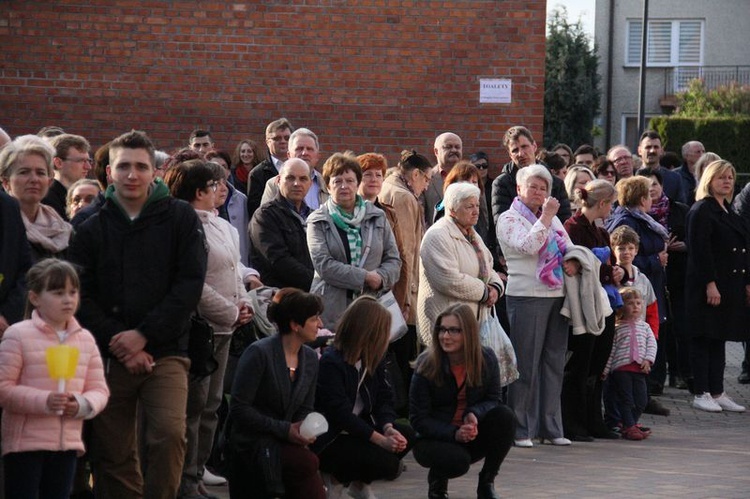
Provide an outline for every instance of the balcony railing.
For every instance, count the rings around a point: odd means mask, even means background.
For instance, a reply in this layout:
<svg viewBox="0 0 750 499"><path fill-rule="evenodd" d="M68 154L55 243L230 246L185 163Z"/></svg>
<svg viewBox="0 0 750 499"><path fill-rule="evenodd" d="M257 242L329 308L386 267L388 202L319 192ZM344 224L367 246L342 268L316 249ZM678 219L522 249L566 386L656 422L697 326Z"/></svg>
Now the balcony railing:
<svg viewBox="0 0 750 499"><path fill-rule="evenodd" d="M706 89L714 89L735 82L740 85L750 85L750 66L680 66L682 67L665 68L664 89L664 97L673 96L677 93L686 90L690 81L697 78L702 79Z"/></svg>

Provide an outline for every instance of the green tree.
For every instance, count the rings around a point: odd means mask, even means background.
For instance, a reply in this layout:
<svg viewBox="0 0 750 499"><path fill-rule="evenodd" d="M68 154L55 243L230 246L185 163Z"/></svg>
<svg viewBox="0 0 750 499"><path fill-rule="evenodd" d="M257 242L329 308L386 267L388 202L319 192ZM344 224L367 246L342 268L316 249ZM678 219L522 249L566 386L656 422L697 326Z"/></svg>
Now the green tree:
<svg viewBox="0 0 750 499"><path fill-rule="evenodd" d="M600 85L600 78L597 72L598 60L597 50L583 30L580 21L572 24L568 22L566 8L554 10L548 21L548 33L546 43L546 82L544 102L544 142L548 147L562 141L574 148L585 143L591 144L594 118L599 113L601 92Z"/></svg>
<svg viewBox="0 0 750 499"><path fill-rule="evenodd" d="M677 94L678 104L678 109L674 116L678 117L695 118L728 117L750 116L750 85L742 86L735 82L713 89L707 89L701 79L695 79L690 82L687 90Z"/></svg>

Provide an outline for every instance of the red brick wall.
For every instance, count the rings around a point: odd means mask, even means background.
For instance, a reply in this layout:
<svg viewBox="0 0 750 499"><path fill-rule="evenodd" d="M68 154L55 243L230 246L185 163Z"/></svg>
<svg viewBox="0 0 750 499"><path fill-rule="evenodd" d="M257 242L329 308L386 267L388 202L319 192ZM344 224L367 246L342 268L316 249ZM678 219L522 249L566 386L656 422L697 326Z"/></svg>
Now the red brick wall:
<svg viewBox="0 0 750 499"><path fill-rule="evenodd" d="M463 137L465 155L482 148L497 162L508 160L500 142L507 126L524 123L541 139L543 121L545 0L356 0L176 1L147 0L7 0L0 2L0 126L15 136L53 124L88 137L95 147L131 128L145 129L160 148L169 150L183 145L194 127L210 127L219 146L231 150L240 138L248 136L262 141L265 124L284 115L297 127L307 126L320 135L322 154L349 148L358 153L374 150L385 153L394 162L401 148L415 148L431 157L434 136L450 129ZM513 81L513 104L479 105L478 77L508 77Z"/></svg>

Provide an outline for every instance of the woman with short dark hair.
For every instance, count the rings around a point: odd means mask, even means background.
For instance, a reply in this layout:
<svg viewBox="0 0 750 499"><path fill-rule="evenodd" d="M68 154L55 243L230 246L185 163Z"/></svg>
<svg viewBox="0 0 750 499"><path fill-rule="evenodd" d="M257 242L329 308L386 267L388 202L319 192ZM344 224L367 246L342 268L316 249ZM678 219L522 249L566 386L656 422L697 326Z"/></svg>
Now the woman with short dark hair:
<svg viewBox="0 0 750 499"><path fill-rule="evenodd" d="M315 340L318 330L322 325L320 317L324 307L320 297L294 288L283 288L275 294L267 312L268 317L278 328L279 334L255 342L246 349L239 361L232 390L229 419L227 423L230 497L234 499L278 497L299 497L322 499L327 496L318 471L319 458L308 448L316 439L302 436L300 430L302 422L313 409L318 368L317 353L304 344Z"/></svg>
<svg viewBox="0 0 750 499"><path fill-rule="evenodd" d="M325 326L332 330L348 305L360 294L380 294L392 288L399 278L401 262L393 233L384 212L358 194L358 187L362 180L362 168L354 155L337 152L327 159L323 167L323 179L329 187L330 199L307 218L307 237L309 250L315 272L310 292L322 295L326 308L322 318Z"/></svg>

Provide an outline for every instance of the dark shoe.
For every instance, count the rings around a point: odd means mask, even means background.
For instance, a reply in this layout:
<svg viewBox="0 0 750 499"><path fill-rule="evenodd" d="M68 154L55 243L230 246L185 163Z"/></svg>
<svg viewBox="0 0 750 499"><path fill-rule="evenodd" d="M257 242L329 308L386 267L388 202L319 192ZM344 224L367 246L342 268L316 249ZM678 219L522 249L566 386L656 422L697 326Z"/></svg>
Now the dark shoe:
<svg viewBox="0 0 750 499"><path fill-rule="evenodd" d="M448 483L448 479L437 477L431 470L428 474L428 499L450 499L447 491Z"/></svg>
<svg viewBox="0 0 750 499"><path fill-rule="evenodd" d="M738 377L738 383L743 384L750 384L750 372L748 371L742 371L740 375Z"/></svg>
<svg viewBox="0 0 750 499"><path fill-rule="evenodd" d="M655 385L650 386L649 389L649 395L652 396L656 396L663 395L664 388L663 385L653 384Z"/></svg>
<svg viewBox="0 0 750 499"><path fill-rule="evenodd" d="M495 491L493 482L480 482L477 487L477 499L498 499L500 498Z"/></svg>
<svg viewBox="0 0 750 499"><path fill-rule="evenodd" d="M649 397L648 402L644 410L644 413L648 414L664 416L670 416L670 410L663 405L658 399Z"/></svg>
<svg viewBox="0 0 750 499"><path fill-rule="evenodd" d="M566 437L572 441L577 442L593 442L594 438L587 434L585 434L581 433L583 434L566 435Z"/></svg>
<svg viewBox="0 0 750 499"><path fill-rule="evenodd" d="M607 426L603 424L593 428L590 432L590 435L596 439L610 439L612 440L620 438L620 434L607 427Z"/></svg>

